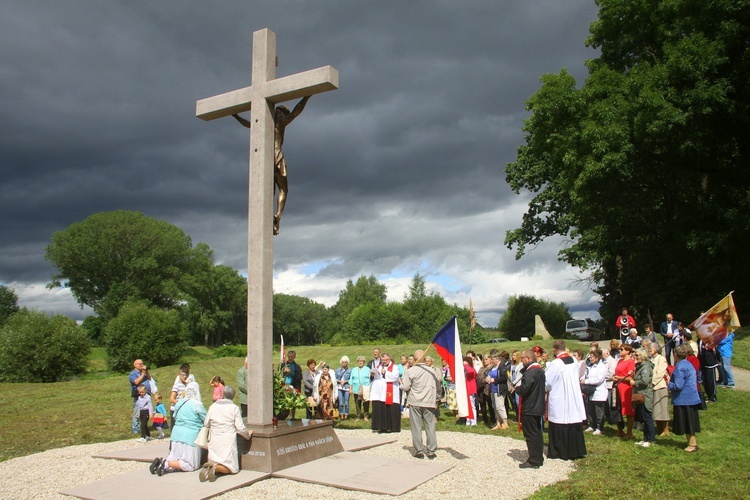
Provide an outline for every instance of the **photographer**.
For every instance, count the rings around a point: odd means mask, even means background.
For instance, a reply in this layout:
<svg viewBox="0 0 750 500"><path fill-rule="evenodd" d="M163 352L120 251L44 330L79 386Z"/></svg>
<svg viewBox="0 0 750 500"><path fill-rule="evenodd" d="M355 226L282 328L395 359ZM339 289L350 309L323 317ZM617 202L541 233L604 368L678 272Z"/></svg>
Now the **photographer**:
<svg viewBox="0 0 750 500"><path fill-rule="evenodd" d="M147 392L150 393L151 387L151 381L152 377L149 372L147 367L141 359L136 359L133 364L134 370L130 373L129 378L131 389L131 397L133 397L133 412L131 428L135 434L139 434L139 414L137 406L137 400L139 396L138 391L138 386L142 384L146 387Z"/></svg>

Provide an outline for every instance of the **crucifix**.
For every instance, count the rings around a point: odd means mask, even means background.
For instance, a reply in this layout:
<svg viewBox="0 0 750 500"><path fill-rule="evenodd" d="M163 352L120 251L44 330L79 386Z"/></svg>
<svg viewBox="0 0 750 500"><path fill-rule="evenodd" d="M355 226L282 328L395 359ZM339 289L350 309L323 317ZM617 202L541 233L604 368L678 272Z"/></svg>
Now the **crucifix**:
<svg viewBox="0 0 750 500"><path fill-rule="evenodd" d="M248 361L248 424L254 427L271 427L273 415L272 318L273 283L274 175L274 157L275 105L282 102L338 89L338 71L330 65L276 79L276 35L267 28L253 33L252 86L196 101L196 116L207 121L251 110L250 127L248 237L248 310L247 337Z"/></svg>

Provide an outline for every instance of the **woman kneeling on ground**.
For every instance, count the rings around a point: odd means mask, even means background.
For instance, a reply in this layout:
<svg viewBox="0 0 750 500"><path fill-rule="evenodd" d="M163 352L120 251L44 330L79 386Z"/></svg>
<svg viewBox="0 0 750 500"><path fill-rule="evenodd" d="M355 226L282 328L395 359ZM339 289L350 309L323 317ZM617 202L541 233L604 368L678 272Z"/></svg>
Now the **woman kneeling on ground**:
<svg viewBox="0 0 750 500"><path fill-rule="evenodd" d="M173 414L174 422L170 440L170 455L166 458L155 458L149 468L150 472L161 476L166 472L184 471L188 472L197 470L200 465L201 448L194 444L202 426L206 415L206 410L201 401L199 385L195 382L191 382L186 386L185 397L178 401Z"/></svg>
<svg viewBox="0 0 750 500"><path fill-rule="evenodd" d="M205 426L210 429L210 436L208 452L208 462L204 464L199 476L200 481L214 481L217 474L235 474L239 472L239 457L237 443L237 433L247 440L251 439L251 433L246 428L241 416L241 411L232 401L235 395L235 388L226 385L223 390L223 397L211 405L205 418Z"/></svg>

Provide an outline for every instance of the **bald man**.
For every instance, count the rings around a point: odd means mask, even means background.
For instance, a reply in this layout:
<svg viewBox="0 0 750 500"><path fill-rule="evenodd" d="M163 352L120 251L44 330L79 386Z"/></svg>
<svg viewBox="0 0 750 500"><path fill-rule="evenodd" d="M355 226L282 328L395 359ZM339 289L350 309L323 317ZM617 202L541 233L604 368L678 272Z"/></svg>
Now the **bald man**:
<svg viewBox="0 0 750 500"><path fill-rule="evenodd" d="M408 392L407 403L410 409L410 425L413 445L415 449L414 457L420 459L426 456L430 459L435 459L437 446L435 414L438 390L441 386L441 382L435 371L428 366L423 358L424 351L418 349L413 356L417 361L415 365L407 369L404 374L402 388ZM426 449L423 443L422 436L422 427L424 427L426 436Z"/></svg>
<svg viewBox="0 0 750 500"><path fill-rule="evenodd" d="M139 413L137 405L137 400L139 396L138 391L138 386L142 384L146 385L146 389L150 394L150 383L145 383L151 380L151 376L147 368L142 359L136 359L133 364L134 370L130 373L129 378L131 389L131 397L133 397L134 405L131 426L132 429L135 434L140 434L139 423Z"/></svg>

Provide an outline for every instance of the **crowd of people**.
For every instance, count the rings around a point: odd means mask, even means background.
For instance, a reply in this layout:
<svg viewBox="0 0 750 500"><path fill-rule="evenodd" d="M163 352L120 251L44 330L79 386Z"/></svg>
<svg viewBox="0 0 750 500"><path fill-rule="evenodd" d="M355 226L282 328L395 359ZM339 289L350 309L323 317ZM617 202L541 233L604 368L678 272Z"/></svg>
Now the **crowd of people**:
<svg viewBox="0 0 750 500"><path fill-rule="evenodd" d="M586 455L584 432L601 437L607 425L614 426L616 437L634 440L634 431L643 432L636 444L649 449L659 436L685 435L688 453L699 451L696 435L700 432L700 410L718 399L717 387L734 387L731 363L734 334L730 333L719 345L693 341L690 331L668 314L657 335L648 325L641 335L625 309L617 324L622 324L621 337L602 346L592 341L586 353L581 349L570 350L562 340L555 340L551 354L539 346L523 351L467 352L463 360L464 381L473 411L473 418L458 418L456 424L474 426L481 422L494 431L510 429L511 414L526 439L530 458L519 466L538 469L543 463L543 434L547 425L549 458L576 459ZM326 420L365 420L376 433L400 432L402 418L410 418L415 458L434 458L437 445L435 427L442 414L457 417L456 385L449 366L419 351L396 358L376 347L369 360L360 354L352 367L348 356L341 357L336 368L309 358L304 371L296 361L296 352L290 350L280 368L285 382L307 397L306 418ZM207 410L201 401L199 388L187 364L181 366L170 393L170 420L152 377L142 360L136 360L130 378L133 406L133 430L142 442L150 439L149 422L162 438L164 429L172 427L170 455L154 461L151 467L153 473L196 470L201 467L201 453L195 442L201 428L210 426L213 432L207 460L203 465L201 480L213 480L217 473L232 474L240 469L235 435L251 438L243 422L247 414L247 360L237 372L240 408L232 403L237 391L218 376L211 380L214 404ZM426 446L422 441L422 428L427 432Z"/></svg>

